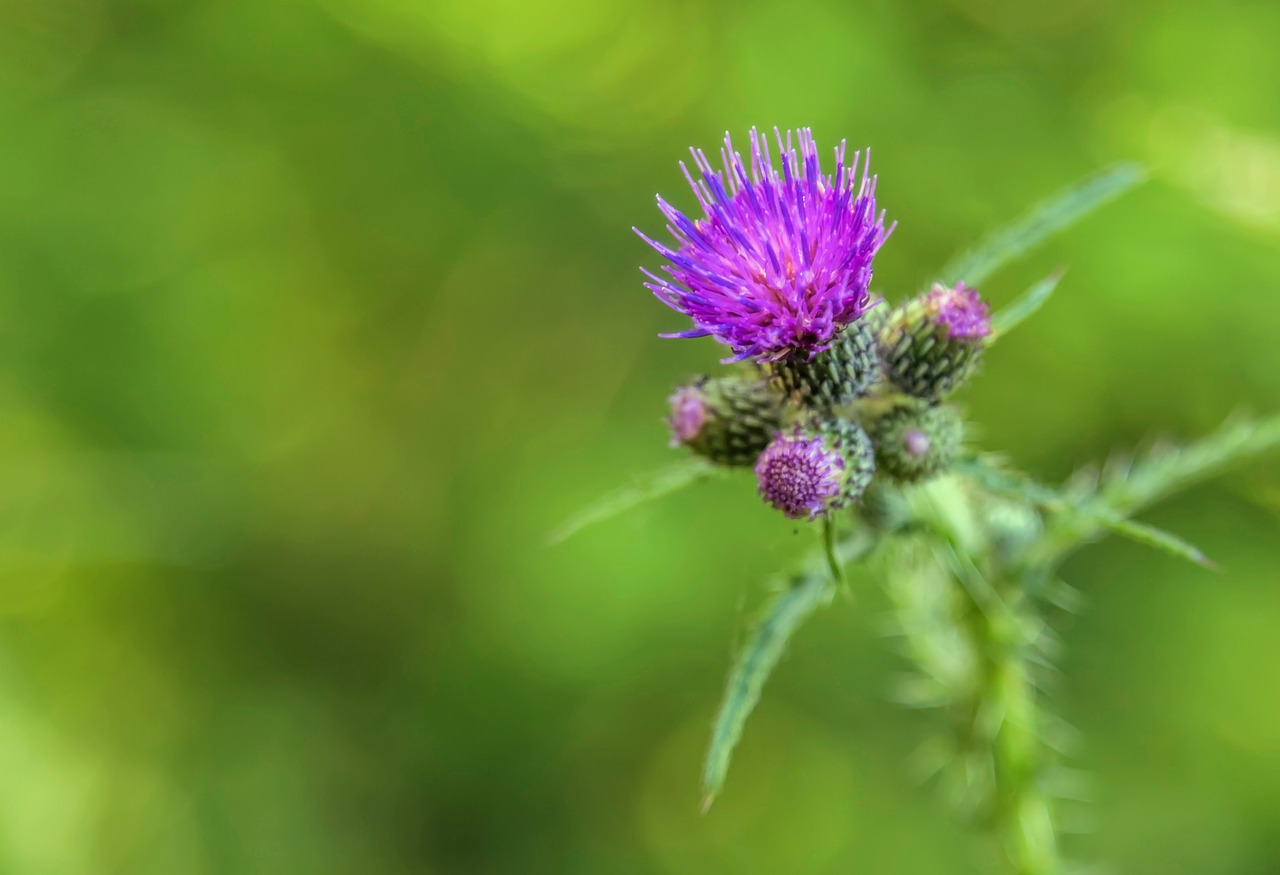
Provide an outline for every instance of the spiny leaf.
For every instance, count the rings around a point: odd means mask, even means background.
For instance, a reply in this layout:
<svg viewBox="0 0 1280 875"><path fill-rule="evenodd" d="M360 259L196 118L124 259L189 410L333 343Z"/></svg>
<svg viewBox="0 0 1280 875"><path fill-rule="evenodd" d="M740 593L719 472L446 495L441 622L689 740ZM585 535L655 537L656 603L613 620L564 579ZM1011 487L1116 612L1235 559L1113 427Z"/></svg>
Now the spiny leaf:
<svg viewBox="0 0 1280 875"><path fill-rule="evenodd" d="M1217 565L1196 547L1178 536L1156 527L1136 521L1117 518L1108 519L1100 518L1101 522L1111 531L1140 543L1193 562L1207 568L1216 569Z"/></svg>
<svg viewBox="0 0 1280 875"><path fill-rule="evenodd" d="M804 570L791 578L787 587L770 602L742 651L730 675L714 725L704 768L702 810L708 809L722 788L734 749L741 736L747 719L757 703L765 683L780 659L790 638L813 611L830 601L835 590L832 580L834 570L827 565L846 564L865 556L876 543L865 531L859 530L830 549L825 543L820 555L809 554L804 564Z"/></svg>
<svg viewBox="0 0 1280 875"><path fill-rule="evenodd" d="M567 519L548 536L547 542L549 546L561 543L589 526L611 519L650 501L658 499L699 481L722 475L725 470L703 459L692 458L645 475L632 483L604 496Z"/></svg>
<svg viewBox="0 0 1280 875"><path fill-rule="evenodd" d="M815 609L830 600L833 590L828 574L806 574L793 580L790 586L772 601L742 652L729 678L722 703L715 721L704 768L702 810L708 809L721 789L728 771L733 750L740 738L747 719L759 699L764 684L779 661L791 636Z"/></svg>
<svg viewBox="0 0 1280 875"><path fill-rule="evenodd" d="M1055 234L1067 228L1094 210L1139 184L1147 178L1144 169L1135 164L1120 164L1087 177L1036 207L1011 225L992 234L976 248L952 259L940 272L940 280L950 286L961 280L977 287L1003 266L1026 253Z"/></svg>
<svg viewBox="0 0 1280 875"><path fill-rule="evenodd" d="M1228 421L1216 433L1182 447L1162 446L1122 464L1112 464L1091 482L1077 480L1071 492L1098 499L1114 514L1125 516L1173 493L1222 472L1232 465L1260 455L1280 445L1280 414L1260 421L1241 419Z"/></svg>
<svg viewBox="0 0 1280 875"><path fill-rule="evenodd" d="M1036 555L1042 558L1056 556L1106 530L1209 568L1216 568L1215 564L1198 549L1178 536L1153 526L1125 518L1106 503L1079 494L1070 500L1064 495L1020 473L1004 467L998 459L991 457L979 457L961 460L956 469L989 491L1035 504L1058 516L1057 524ZM1126 469L1131 476L1135 468L1126 465Z"/></svg>
<svg viewBox="0 0 1280 875"><path fill-rule="evenodd" d="M1065 271L1058 271L1035 284L1018 299L995 314L992 319L992 333L986 344L993 343L1036 312L1045 303L1056 288Z"/></svg>

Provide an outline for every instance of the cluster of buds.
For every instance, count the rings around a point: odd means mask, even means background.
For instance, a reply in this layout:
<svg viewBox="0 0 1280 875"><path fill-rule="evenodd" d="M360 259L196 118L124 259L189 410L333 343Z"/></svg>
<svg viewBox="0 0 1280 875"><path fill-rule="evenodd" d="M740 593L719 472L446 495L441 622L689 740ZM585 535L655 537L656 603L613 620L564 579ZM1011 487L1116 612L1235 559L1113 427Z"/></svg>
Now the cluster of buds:
<svg viewBox="0 0 1280 875"><path fill-rule="evenodd" d="M649 287L662 302L691 318L695 326L677 337L711 336L730 347L744 372L701 378L677 389L670 399L673 442L724 466L753 466L762 499L792 519L813 519L856 503L877 477L896 484L916 483L946 471L959 451L963 432L960 416L945 400L974 373L991 332L987 308L974 288L938 286L893 308L871 296L872 260L893 229L875 209L876 177L858 173L859 154L846 166L844 144L835 150L835 174L822 175L813 138L807 130L776 136L782 171L776 169L767 140L752 130L750 160L745 163L726 136L723 170L714 169L701 150L692 153L701 178L687 174L704 215L694 221L659 198L658 204L678 245L673 248L644 237L667 261L664 278L648 272Z"/></svg>

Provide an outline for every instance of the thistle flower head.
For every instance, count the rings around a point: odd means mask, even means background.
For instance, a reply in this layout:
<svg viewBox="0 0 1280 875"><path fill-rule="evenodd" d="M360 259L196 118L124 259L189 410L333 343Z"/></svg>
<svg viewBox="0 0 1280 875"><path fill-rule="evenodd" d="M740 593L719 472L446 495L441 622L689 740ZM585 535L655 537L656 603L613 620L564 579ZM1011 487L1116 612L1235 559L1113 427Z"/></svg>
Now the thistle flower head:
<svg viewBox="0 0 1280 875"><path fill-rule="evenodd" d="M926 307L936 323L944 328L949 339L968 340L986 338L991 332L988 307L977 291L960 281L953 289L936 283L926 297Z"/></svg>
<svg viewBox="0 0 1280 875"><path fill-rule="evenodd" d="M666 278L644 271L651 281L646 284L662 302L693 319L694 328L669 337L712 336L734 350L733 360L770 361L799 354L807 357L827 348L838 331L858 319L871 306L872 259L893 227L886 229L883 212L876 214L875 183L857 152L847 165L844 142L836 149L834 174L823 175L812 134L808 128L784 135L774 129L782 172L775 165L767 138L751 129L749 161L734 150L727 133L721 155L723 170L715 170L702 150L691 150L698 178L681 164L704 215L692 220L659 196L658 205L675 240L674 249L636 232L670 263L664 266Z"/></svg>
<svg viewBox="0 0 1280 875"><path fill-rule="evenodd" d="M874 453L870 440L862 429L850 422L833 418L814 429L798 429L778 435L759 456L755 469L759 493L766 502L793 519L813 519L828 511L845 507L866 489L874 469Z"/></svg>

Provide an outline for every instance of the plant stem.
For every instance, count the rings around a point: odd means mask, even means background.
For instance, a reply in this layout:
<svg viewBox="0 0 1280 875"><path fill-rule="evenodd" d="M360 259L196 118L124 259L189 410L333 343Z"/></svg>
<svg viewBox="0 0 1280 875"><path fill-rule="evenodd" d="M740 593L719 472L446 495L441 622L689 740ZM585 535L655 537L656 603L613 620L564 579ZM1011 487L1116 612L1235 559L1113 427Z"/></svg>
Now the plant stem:
<svg viewBox="0 0 1280 875"><path fill-rule="evenodd" d="M1056 835L1050 804L1040 786L1044 766L1037 692L1027 654L1034 645L1023 631L1031 626L1013 603L1022 600L1004 581L986 582L990 592L999 594L1000 611L993 611L985 599L975 598L976 588L958 580L971 605L971 622L964 626L983 662L976 714L998 714L994 727L972 726L970 738L984 738L989 745L995 792L992 801L992 828L1007 857L1012 875L1055 875L1060 869Z"/></svg>
<svg viewBox="0 0 1280 875"><path fill-rule="evenodd" d="M837 552L836 526L832 515L828 514L823 520L823 534L824 550L832 580L836 586L841 586L844 582L843 570Z"/></svg>

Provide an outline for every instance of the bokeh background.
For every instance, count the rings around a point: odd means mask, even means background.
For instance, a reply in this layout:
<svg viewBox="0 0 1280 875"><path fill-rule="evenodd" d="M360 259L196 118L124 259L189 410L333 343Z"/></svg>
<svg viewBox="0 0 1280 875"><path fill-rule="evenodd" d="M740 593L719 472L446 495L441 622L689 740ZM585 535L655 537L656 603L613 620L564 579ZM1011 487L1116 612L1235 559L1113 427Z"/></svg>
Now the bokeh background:
<svg viewBox="0 0 1280 875"><path fill-rule="evenodd" d="M878 260L877 286L891 298L915 290L951 252L1066 183L1119 158L1149 162L1153 181L1003 274L984 291L999 304L1058 266L1070 269L1052 304L996 350L965 400L988 445L1045 479L1153 434L1196 435L1237 409L1280 410L1280 5L1266 2L949 0L859 4L630 0L0 0L0 872L27 875L310 873L980 873L973 844L904 766L930 722L886 701L899 662L877 631L885 606L872 580L805 630L765 694L717 807L699 817L696 775L731 653L770 572L788 563L811 538L757 503L749 477L705 485L547 549L545 535L580 504L674 458L661 419L670 386L716 364L713 344L655 338L683 324L642 289L637 264L656 261L629 228L660 229L654 192L689 205L675 161L749 125L813 126L820 143L873 147L882 203L901 226ZM1089 610L1068 627L1059 707L1084 733L1079 761L1096 779L1085 853L1129 874L1280 872L1280 457L1173 500L1147 517L1194 540L1225 567L1217 576L1126 544L1105 542L1071 560L1064 574L1088 594Z"/></svg>

